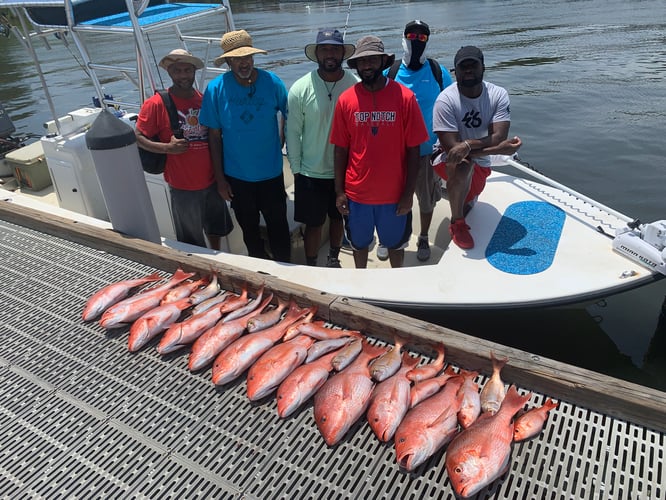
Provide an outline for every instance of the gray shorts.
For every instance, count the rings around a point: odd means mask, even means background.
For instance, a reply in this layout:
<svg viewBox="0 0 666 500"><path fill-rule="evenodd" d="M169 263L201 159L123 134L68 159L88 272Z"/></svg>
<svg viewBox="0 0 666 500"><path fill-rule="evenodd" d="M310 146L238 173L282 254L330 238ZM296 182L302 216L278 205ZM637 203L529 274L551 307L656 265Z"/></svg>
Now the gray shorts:
<svg viewBox="0 0 666 500"><path fill-rule="evenodd" d="M216 184L205 189L192 191L170 188L172 213L177 240L183 242L205 247L204 231L207 235L218 236L226 236L233 228L233 223L225 200L218 194Z"/></svg>
<svg viewBox="0 0 666 500"><path fill-rule="evenodd" d="M430 163L430 155L420 156L420 162L419 171L416 183L415 191L418 201L420 212L427 213L432 213L437 203L442 197L442 188L441 179L434 171Z"/></svg>

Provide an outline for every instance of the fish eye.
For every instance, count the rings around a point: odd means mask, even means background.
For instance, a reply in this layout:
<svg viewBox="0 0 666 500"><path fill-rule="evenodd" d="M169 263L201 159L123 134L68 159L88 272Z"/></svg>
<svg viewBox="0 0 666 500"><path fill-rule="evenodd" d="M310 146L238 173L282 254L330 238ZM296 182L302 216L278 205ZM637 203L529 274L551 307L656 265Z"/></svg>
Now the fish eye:
<svg viewBox="0 0 666 500"><path fill-rule="evenodd" d="M457 467L453 470L457 473L462 473L462 468L458 466L459 467Z"/></svg>

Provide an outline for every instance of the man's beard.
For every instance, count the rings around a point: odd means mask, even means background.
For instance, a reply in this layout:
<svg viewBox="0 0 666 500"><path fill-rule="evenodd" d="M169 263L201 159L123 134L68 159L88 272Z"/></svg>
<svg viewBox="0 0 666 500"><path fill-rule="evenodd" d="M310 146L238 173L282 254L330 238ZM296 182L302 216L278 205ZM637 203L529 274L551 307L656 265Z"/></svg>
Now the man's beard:
<svg viewBox="0 0 666 500"><path fill-rule="evenodd" d="M482 83L483 79L483 77L477 77L477 78L466 80L462 80L458 82L461 87L470 88L472 88Z"/></svg>
<svg viewBox="0 0 666 500"><path fill-rule="evenodd" d="M336 60L334 64L332 60L325 60L318 63L319 69L321 72L326 73L334 74L339 72L342 66L342 60Z"/></svg>
<svg viewBox="0 0 666 500"><path fill-rule="evenodd" d="M359 75L363 84L369 85L371 86L379 79L383 72L380 68L379 70L374 71L371 76L369 76Z"/></svg>

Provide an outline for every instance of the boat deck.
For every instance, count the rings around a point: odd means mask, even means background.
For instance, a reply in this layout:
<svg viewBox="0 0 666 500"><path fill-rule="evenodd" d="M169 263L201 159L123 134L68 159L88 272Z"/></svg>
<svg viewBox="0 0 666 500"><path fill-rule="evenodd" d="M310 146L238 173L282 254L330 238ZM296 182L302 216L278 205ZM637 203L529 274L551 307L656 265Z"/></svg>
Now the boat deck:
<svg viewBox="0 0 666 500"><path fill-rule="evenodd" d="M192 374L186 369L186 352L160 357L151 345L135 354L128 353L126 329L107 333L95 323L83 324L79 315L88 296L106 283L166 268L157 264L184 258L167 249L160 255L136 250L133 259L117 251L121 243L95 247L72 241L65 230L52 229L66 239L10 222L7 214L0 218L0 266L4 275L0 287L0 426L0 493L9 498L46 497L156 498L170 496L200 498L454 498L444 467L442 450L411 474L398 469L392 445L378 442L365 422L358 423L340 444L329 449L318 434L309 404L290 419L278 419L273 398L251 404L246 397L243 380L215 389L207 372ZM542 436L514 446L509 473L481 492L478 498L665 498L666 394L544 359L352 301L310 293L266 277L267 287L299 297L321 300L320 314L334 323L353 328L374 317L364 330L373 336L381 330L409 333L413 341L439 338L447 345L450 363L488 373L488 364L474 364L492 350L511 359L503 371L504 381L534 392L529 406L541 405L547 395L561 401L559 407L551 412ZM651 408L629 410L617 400L633 395ZM242 275L223 274L223 286L237 288ZM593 395L589 386L598 380Z"/></svg>

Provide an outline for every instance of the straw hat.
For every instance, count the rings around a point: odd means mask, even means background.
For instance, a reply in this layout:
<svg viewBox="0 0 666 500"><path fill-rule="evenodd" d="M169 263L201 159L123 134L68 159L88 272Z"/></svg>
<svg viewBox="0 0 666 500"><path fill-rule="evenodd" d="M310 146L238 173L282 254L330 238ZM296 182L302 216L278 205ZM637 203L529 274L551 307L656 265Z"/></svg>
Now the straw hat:
<svg viewBox="0 0 666 500"><path fill-rule="evenodd" d="M241 57L258 53L267 54L267 51L253 47L252 37L244 30L226 32L222 37L221 42L221 46L223 54L217 57L214 62L215 66L220 66L226 62L226 57Z"/></svg>
<svg viewBox="0 0 666 500"><path fill-rule="evenodd" d="M168 71L169 66L175 63L188 63L193 65L197 69L201 69L205 66L202 60L194 56L186 50L182 49L175 49L160 60L159 66Z"/></svg>

